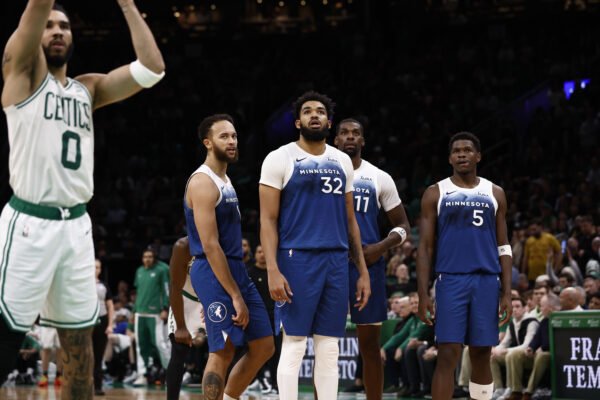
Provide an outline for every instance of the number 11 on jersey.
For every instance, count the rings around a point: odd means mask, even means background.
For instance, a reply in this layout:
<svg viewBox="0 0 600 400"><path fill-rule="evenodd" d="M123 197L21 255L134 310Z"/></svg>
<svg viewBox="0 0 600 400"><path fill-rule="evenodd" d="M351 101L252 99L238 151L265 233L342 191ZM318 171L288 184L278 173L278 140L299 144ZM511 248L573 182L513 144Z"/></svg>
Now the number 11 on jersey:
<svg viewBox="0 0 600 400"><path fill-rule="evenodd" d="M367 213L369 201L369 197L356 196L354 197L356 200L356 211L359 212L361 211L361 199L365 200L364 201L364 208L363 212Z"/></svg>

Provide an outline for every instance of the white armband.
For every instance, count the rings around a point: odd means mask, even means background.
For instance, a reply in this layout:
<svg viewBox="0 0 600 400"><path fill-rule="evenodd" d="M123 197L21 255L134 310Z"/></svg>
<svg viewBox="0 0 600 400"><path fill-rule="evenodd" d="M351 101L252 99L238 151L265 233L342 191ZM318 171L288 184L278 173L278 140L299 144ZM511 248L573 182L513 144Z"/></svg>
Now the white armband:
<svg viewBox="0 0 600 400"><path fill-rule="evenodd" d="M499 256L507 255L511 257L512 257L512 250L510 245L504 245L502 246L498 246L498 252Z"/></svg>
<svg viewBox="0 0 600 400"><path fill-rule="evenodd" d="M401 241L400 245L403 244L406 239L407 235L406 231L404 228L400 227L395 227L389 232L388 236L395 232L396 233L401 237Z"/></svg>
<svg viewBox="0 0 600 400"><path fill-rule="evenodd" d="M161 80L165 74L165 70L159 74L155 73L143 65L139 60L135 60L134 62L130 63L130 72L136 82L141 86L145 88L149 88L153 86Z"/></svg>

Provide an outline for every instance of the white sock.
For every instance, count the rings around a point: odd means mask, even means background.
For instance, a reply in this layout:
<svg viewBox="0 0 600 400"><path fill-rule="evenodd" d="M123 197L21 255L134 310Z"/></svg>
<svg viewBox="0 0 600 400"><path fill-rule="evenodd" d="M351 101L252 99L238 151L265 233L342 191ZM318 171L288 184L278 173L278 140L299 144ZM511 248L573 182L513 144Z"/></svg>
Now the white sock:
<svg viewBox="0 0 600 400"><path fill-rule="evenodd" d="M280 359L277 370L277 378L280 400L298 400L298 383L299 373L302 361L306 348L307 336L289 336L283 333L282 345Z"/></svg>
<svg viewBox="0 0 600 400"><path fill-rule="evenodd" d="M339 345L338 347L339 338L319 335L313 335L314 343L315 358L314 375L314 382L319 400L336 400L338 392L338 367Z"/></svg>
<svg viewBox="0 0 600 400"><path fill-rule="evenodd" d="M237 399L230 396L225 393L224 392L223 399L224 400L237 400Z"/></svg>
<svg viewBox="0 0 600 400"><path fill-rule="evenodd" d="M494 386L493 382L489 384L485 385L478 384L471 381L469 383L469 394L472 399L479 400L491 400L493 396Z"/></svg>

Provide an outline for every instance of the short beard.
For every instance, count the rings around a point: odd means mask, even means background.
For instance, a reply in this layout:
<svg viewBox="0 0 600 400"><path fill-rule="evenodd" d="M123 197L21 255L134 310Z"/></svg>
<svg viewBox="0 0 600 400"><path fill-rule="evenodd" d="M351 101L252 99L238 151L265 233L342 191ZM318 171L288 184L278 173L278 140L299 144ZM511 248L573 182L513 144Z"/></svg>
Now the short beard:
<svg viewBox="0 0 600 400"><path fill-rule="evenodd" d="M343 151L345 153L351 158L354 158L358 153L358 148L356 147L352 150L348 150L344 148Z"/></svg>
<svg viewBox="0 0 600 400"><path fill-rule="evenodd" d="M234 157L229 156L226 151L222 151L216 148L213 148L213 152L215 157L218 161L224 162L228 164L230 164L238 161L239 155L239 151L238 153L237 149Z"/></svg>
<svg viewBox="0 0 600 400"><path fill-rule="evenodd" d="M319 142L323 140L328 138L329 134L329 128L326 124L321 130L315 130L301 125L300 130L300 134L308 141L315 142Z"/></svg>
<svg viewBox="0 0 600 400"><path fill-rule="evenodd" d="M48 48L45 47L43 48L46 59L48 65L54 68L60 68L64 66L70 59L73 53L74 46L72 42L67 49L66 54L61 56L57 55L52 56L48 54Z"/></svg>

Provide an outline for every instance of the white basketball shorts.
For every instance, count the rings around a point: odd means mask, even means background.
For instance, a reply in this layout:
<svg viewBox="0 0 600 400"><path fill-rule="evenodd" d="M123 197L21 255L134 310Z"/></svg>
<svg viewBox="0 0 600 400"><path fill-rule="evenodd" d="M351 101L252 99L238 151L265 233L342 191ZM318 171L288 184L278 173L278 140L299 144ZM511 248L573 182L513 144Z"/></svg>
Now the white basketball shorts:
<svg viewBox="0 0 600 400"><path fill-rule="evenodd" d="M12 330L28 332L39 314L41 326L69 329L81 329L95 325L98 320L98 301L95 282L95 258L90 217L85 212L85 205L64 209L40 206L22 201L13 197L0 214L0 312Z"/></svg>

